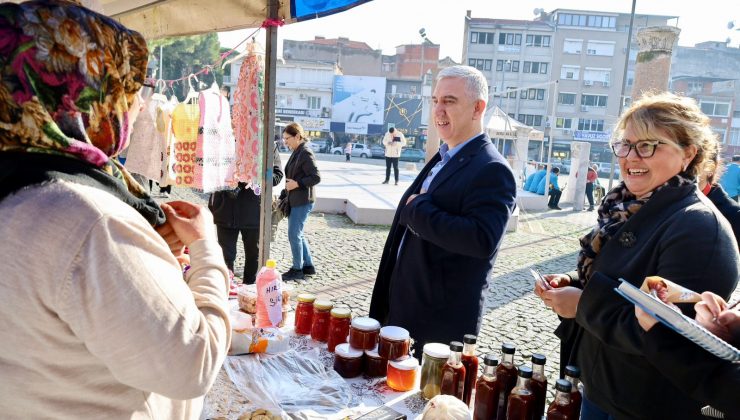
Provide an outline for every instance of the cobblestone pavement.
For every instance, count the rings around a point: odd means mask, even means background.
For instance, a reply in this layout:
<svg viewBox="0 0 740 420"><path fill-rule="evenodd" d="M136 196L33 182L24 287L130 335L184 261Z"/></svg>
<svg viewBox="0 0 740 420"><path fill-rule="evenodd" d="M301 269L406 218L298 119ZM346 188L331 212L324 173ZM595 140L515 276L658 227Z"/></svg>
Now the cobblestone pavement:
<svg viewBox="0 0 740 420"><path fill-rule="evenodd" d="M559 371L559 341L552 332L558 324L557 316L546 308L532 292L533 281L528 269L535 266L544 273L561 273L574 269L578 250L578 239L590 229L595 221L595 212L521 212L518 232L507 233L496 261L489 289L485 296L485 310L477 347L480 356L493 352L499 356L502 342L511 342L517 346L516 364L530 363L529 357L534 351L547 356L546 372L550 385L554 384ZM294 293L307 292L330 298L338 305L350 307L354 315L367 315L374 280L389 227L356 225L348 218L342 215L311 213L305 230L318 275L296 284ZM287 222L282 221L271 248L271 258L277 259L281 272L290 268L291 259L287 236ZM197 194L188 189L173 188L172 199L182 199L206 205L207 195ZM243 272L243 248L240 240L235 272ZM549 392L552 399L552 385Z"/></svg>

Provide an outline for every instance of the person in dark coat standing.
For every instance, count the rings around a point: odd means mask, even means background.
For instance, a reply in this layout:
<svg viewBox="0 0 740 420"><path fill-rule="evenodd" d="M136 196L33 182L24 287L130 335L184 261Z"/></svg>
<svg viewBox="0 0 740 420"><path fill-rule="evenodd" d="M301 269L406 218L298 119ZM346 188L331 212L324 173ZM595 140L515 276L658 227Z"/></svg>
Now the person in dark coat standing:
<svg viewBox="0 0 740 420"><path fill-rule="evenodd" d="M373 291L369 315L384 324L407 328L415 342L416 355L420 358L425 342L449 343L469 333L477 334L480 327L483 297L498 249L515 204L516 185L513 172L482 129L488 94L487 82L481 72L469 66L453 66L439 72L433 98L433 113L437 130L444 143L402 197L397 210L385 245Z"/></svg>
<svg viewBox="0 0 740 420"><path fill-rule="evenodd" d="M740 245L740 204L729 196L718 181L719 176L723 171L722 163L719 157L719 145L715 142L712 149L707 152L707 161L704 166L703 170L699 172L697 179L699 188L710 200L730 223L737 241Z"/></svg>
<svg viewBox="0 0 740 420"><path fill-rule="evenodd" d="M248 188L246 183L239 183L236 189L213 192L209 199L208 208L212 213L217 229L218 241L221 247L226 265L233 274L237 251L237 242L240 232L244 246L245 256L243 279L244 284L254 284L259 265L259 249L261 196L256 194L252 188ZM278 185L283 177L280 158L276 144L274 152L272 186Z"/></svg>

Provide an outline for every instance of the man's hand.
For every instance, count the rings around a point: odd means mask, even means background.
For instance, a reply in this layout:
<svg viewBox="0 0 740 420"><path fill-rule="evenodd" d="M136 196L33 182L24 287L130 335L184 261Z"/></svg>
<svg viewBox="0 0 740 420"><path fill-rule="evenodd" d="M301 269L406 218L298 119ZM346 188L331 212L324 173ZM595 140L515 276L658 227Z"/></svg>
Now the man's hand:
<svg viewBox="0 0 740 420"><path fill-rule="evenodd" d="M299 184L295 180L291 179L286 179L285 188L289 191L299 188Z"/></svg>
<svg viewBox="0 0 740 420"><path fill-rule="evenodd" d="M406 205L410 204L419 194L413 194L409 196L407 200Z"/></svg>
<svg viewBox="0 0 740 420"><path fill-rule="evenodd" d="M161 206L167 217L167 222L162 229L167 235L166 240L171 249L176 248L181 242L185 247L198 240L215 236L213 218L210 212L206 209L200 206L190 203L182 201L175 201L162 204ZM168 233L166 225L169 225L172 231ZM175 241L174 236L179 242Z"/></svg>

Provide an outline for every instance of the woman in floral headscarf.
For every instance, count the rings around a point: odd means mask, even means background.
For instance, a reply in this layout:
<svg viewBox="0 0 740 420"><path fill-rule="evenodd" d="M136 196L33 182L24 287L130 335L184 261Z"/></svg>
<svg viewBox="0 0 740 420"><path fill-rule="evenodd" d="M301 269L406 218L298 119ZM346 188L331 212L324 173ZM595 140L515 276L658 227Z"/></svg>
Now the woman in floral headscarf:
<svg viewBox="0 0 740 420"><path fill-rule="evenodd" d="M147 53L145 39L112 20L69 2L42 1L19 4L0 3L0 221L0 290L0 391L0 413L7 418L198 418L203 396L215 379L226 352L230 331L226 309L227 274L208 212L187 202L175 202L159 207L112 157L125 148L139 108L138 92L145 76ZM192 267L184 276L174 254L189 246Z"/></svg>
<svg viewBox="0 0 740 420"><path fill-rule="evenodd" d="M700 419L703 402L681 392L665 373L653 366L645 356L644 332L635 318L634 305L614 292L622 278L639 288L647 276L659 276L696 291L712 291L727 299L737 285L739 256L734 236L728 223L696 186L696 177L717 141L711 129L709 118L703 114L694 100L668 93L645 95L623 114L617 125L611 146L618 159L624 181L607 194L598 210L598 224L582 239L576 272L545 276L556 289L546 291L537 285L535 293L563 319L555 333L561 338L561 364L576 364L581 368L584 391L581 419ZM687 315L693 317L693 305L682 308ZM676 366L674 373L680 372L683 366Z"/></svg>

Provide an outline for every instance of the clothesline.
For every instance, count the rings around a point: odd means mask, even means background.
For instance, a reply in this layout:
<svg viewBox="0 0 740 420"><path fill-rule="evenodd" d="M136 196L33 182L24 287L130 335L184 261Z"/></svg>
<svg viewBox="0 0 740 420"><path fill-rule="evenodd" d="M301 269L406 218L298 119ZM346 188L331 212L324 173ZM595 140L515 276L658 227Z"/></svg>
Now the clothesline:
<svg viewBox="0 0 740 420"><path fill-rule="evenodd" d="M160 81L165 82L171 89L175 82L182 82L192 77L195 77L201 74L208 74L210 70L222 62L232 54L244 43L255 36L261 29L271 27L279 27L284 25L285 21L282 19L265 19L257 29L245 38L234 47L228 51L221 54L219 59L212 64L207 65L199 71L177 79L157 79L156 82Z"/></svg>

